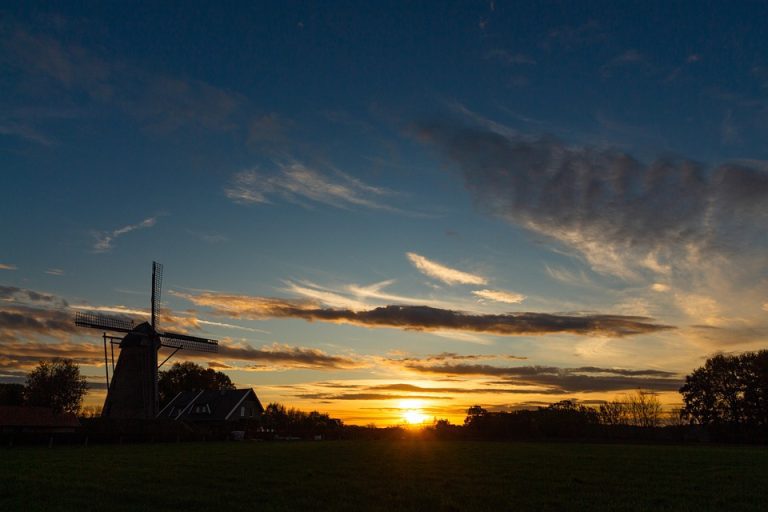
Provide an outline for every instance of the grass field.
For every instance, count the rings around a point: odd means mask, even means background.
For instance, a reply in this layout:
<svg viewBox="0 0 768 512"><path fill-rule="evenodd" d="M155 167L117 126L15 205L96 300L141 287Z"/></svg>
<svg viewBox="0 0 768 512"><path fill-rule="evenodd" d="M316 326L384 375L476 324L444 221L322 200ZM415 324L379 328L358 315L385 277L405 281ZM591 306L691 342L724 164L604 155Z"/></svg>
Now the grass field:
<svg viewBox="0 0 768 512"><path fill-rule="evenodd" d="M208 511L259 510L484 510L765 510L768 505L768 449L761 447L697 447L418 441L171 444L0 449L0 511L70 510L74 511L159 510Z"/></svg>

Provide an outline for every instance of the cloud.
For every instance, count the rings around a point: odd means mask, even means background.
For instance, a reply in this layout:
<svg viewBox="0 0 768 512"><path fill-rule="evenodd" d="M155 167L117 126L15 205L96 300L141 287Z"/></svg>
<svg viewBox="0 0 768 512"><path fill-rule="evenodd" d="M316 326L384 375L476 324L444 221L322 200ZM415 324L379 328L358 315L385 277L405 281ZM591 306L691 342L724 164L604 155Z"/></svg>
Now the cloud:
<svg viewBox="0 0 768 512"><path fill-rule="evenodd" d="M55 358L65 358L72 359L80 364L89 365L103 365L104 357L102 346L95 344L76 343L68 342L55 342L51 343L11 340L3 339L0 343L0 369L10 369L18 371L27 371L33 369L42 360L49 360Z"/></svg>
<svg viewBox="0 0 768 512"><path fill-rule="evenodd" d="M509 359L510 360L525 360L527 357L504 354L460 354L452 352L442 352L442 353L423 356L418 358L412 357L404 357L401 359L392 359L389 361L395 361L400 362L407 361L430 362L458 361L475 360Z"/></svg>
<svg viewBox="0 0 768 512"><path fill-rule="evenodd" d="M25 306L0 306L0 339L7 340L17 340L26 339L31 335L38 335L59 338L66 338L77 331L71 315L66 311Z"/></svg>
<svg viewBox="0 0 768 512"><path fill-rule="evenodd" d="M569 146L553 138L532 139L450 122L434 122L418 125L419 136L459 167L479 209L526 229L549 237L579 252L597 272L635 279L643 272L672 271L704 254L737 254L737 250L761 239L760 232L768 216L764 206L768 198L768 173L764 168L746 163L725 164L709 168L686 159L661 159L647 165L625 153L605 149Z"/></svg>
<svg viewBox="0 0 768 512"><path fill-rule="evenodd" d="M512 304L518 304L525 300L526 296L521 294L511 292L496 290L485 289L481 290L472 291L473 294L481 298L493 301Z"/></svg>
<svg viewBox="0 0 768 512"><path fill-rule="evenodd" d="M234 174L225 189L227 197L240 204L270 204L271 198L276 197L308 207L315 203L346 209L358 207L374 209L394 210L379 201L380 197L392 194L388 190L371 186L338 170L334 171L334 176L328 176L297 162L277 163L278 173L268 175L255 170L242 171Z"/></svg>
<svg viewBox="0 0 768 512"><path fill-rule="evenodd" d="M266 363L269 370L287 368L322 369L343 369L358 368L365 365L358 360L348 357L328 354L318 349L290 346L277 343L259 348L255 348L247 344L221 343L219 347L218 355L221 359ZM251 369L263 369L262 367Z"/></svg>
<svg viewBox="0 0 768 512"><path fill-rule="evenodd" d="M157 217L149 217L136 224L128 225L125 226L112 231L100 232L94 234L96 241L93 247L95 252L108 252L114 247L113 243L116 238L133 231L153 227L157 221Z"/></svg>
<svg viewBox="0 0 768 512"><path fill-rule="evenodd" d="M391 305L367 310L334 309L320 307L316 302L209 292L194 294L177 294L197 305L211 308L214 313L235 318L255 319L278 318L299 318L309 321L318 321L349 324L367 327L388 327L422 331L454 330L485 333L507 336L564 333L583 335L622 336L650 333L671 329L671 326L652 323L649 318L633 316L607 315L564 315L526 312L507 314L472 314L424 306Z"/></svg>
<svg viewBox="0 0 768 512"><path fill-rule="evenodd" d="M457 284L467 284L482 285L487 284L487 279L481 276L468 273L442 265L416 253L409 252L405 255L419 271L428 276L450 285Z"/></svg>
<svg viewBox="0 0 768 512"><path fill-rule="evenodd" d="M49 268L44 272L47 274L57 276L62 276L65 274L64 270L56 268Z"/></svg>
<svg viewBox="0 0 768 512"><path fill-rule="evenodd" d="M84 98L97 105L114 107L137 119L153 132L167 132L187 127L200 127L212 130L229 130L237 126L236 116L247 102L242 95L198 80L177 78L170 75L146 70L127 62L121 62L77 43L74 37L58 38L38 33L38 28L9 23L0 27L0 50L8 67L24 78L18 80L18 89L13 92L26 99L29 90L41 91L48 97L75 97L82 102ZM13 112L9 119L4 120L1 130L47 146L53 143L33 125L39 118Z"/></svg>
<svg viewBox="0 0 768 512"><path fill-rule="evenodd" d="M49 306L62 307L68 307L67 301L54 295L42 292L11 286L0 285L0 301L9 302L28 305L33 304L37 305L42 304Z"/></svg>
<svg viewBox="0 0 768 512"><path fill-rule="evenodd" d="M6 264L0 263L0 270L17 270L17 266L15 265L10 264Z"/></svg>
<svg viewBox="0 0 768 512"><path fill-rule="evenodd" d="M422 399L427 400L436 398L432 395L395 394L375 393L366 392L364 393L306 393L293 395L298 398L313 399L338 400L369 400ZM443 399L451 399L447 397L440 397Z"/></svg>
<svg viewBox="0 0 768 512"><path fill-rule="evenodd" d="M389 293L383 290L396 282L393 280L387 280L367 285L351 284L339 286L335 288L322 286L312 282L306 281L295 282L285 281L286 286L283 290L291 293L334 308L347 308L357 311L375 307L367 301L368 299L376 301L386 301L391 303L428 305L435 307L449 307L450 302L420 297L412 297Z"/></svg>
<svg viewBox="0 0 768 512"><path fill-rule="evenodd" d="M541 386L561 392L598 392L634 389L648 389L658 391L677 391L683 382L675 373L651 369L637 370L591 367L565 368L538 366L505 367L477 364L453 364L433 365L417 363L407 363L403 366L415 372L448 375L467 375L506 378L498 384L510 384L532 386ZM528 390L529 393L538 393L538 390Z"/></svg>

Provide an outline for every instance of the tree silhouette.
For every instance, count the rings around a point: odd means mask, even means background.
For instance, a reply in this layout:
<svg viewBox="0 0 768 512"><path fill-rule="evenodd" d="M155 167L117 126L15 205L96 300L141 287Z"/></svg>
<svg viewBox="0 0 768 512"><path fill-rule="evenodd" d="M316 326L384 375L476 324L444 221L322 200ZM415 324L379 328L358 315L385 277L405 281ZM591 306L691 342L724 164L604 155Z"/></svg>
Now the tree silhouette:
<svg viewBox="0 0 768 512"><path fill-rule="evenodd" d="M177 362L168 370L159 372L158 383L158 390L161 405L166 403L180 392L185 391L230 390L236 389L228 375L209 368L205 368L192 362Z"/></svg>
<svg viewBox="0 0 768 512"><path fill-rule="evenodd" d="M79 366L70 359L55 359L50 362L42 361L27 376L25 395L27 405L51 407L57 413L65 412L72 413L77 413L80 409L84 396L87 391L87 385L85 377L80 374Z"/></svg>
<svg viewBox="0 0 768 512"><path fill-rule="evenodd" d="M684 403L683 413L689 422L712 425L739 424L768 425L768 349L757 352L749 352L738 355L729 355L719 354L708 359L705 364L686 377L686 383L680 390Z"/></svg>
<svg viewBox="0 0 768 512"><path fill-rule="evenodd" d="M24 401L24 387L22 384L10 383L0 383L0 405L13 406L23 405Z"/></svg>
<svg viewBox="0 0 768 512"><path fill-rule="evenodd" d="M637 391L627 395L626 404L626 413L632 425L643 427L656 427L661 424L662 416L662 407L660 402L654 393L645 391Z"/></svg>

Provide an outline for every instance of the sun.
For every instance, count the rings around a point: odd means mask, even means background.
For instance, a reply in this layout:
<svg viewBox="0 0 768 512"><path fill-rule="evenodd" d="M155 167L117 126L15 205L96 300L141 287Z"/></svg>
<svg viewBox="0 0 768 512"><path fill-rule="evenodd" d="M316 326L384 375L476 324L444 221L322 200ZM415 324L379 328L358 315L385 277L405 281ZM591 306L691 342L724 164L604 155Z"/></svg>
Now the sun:
<svg viewBox="0 0 768 512"><path fill-rule="evenodd" d="M411 425L417 425L422 424L426 420L426 416L421 412L417 410L406 410L403 414L403 418L405 422Z"/></svg>
<svg viewBox="0 0 768 512"><path fill-rule="evenodd" d="M406 400L402 400L399 405L402 412L402 418L408 425L418 425L422 424L427 420L427 416L423 413L422 406L423 405L421 400L410 399Z"/></svg>

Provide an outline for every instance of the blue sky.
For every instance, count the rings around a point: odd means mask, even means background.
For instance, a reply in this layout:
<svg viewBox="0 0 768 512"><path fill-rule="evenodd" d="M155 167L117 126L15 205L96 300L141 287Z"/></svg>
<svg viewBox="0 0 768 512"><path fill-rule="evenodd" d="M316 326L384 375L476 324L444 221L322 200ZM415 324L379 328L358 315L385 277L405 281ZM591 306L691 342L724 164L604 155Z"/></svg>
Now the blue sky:
<svg viewBox="0 0 768 512"><path fill-rule="evenodd" d="M3 182L0 215L1 380L20 380L36 358L70 354L95 378L101 374L93 334L63 327L76 308L100 308L135 315L148 305L150 261L164 262L166 322L253 352L226 351L210 363L269 400L330 411L354 422L399 422L402 407L456 419L472 402L506 409L572 397L595 401L637 388L658 390L670 405L679 400L674 386L712 352L762 348L767 337L768 278L764 261L768 160L768 98L767 5L742 2L505 3L493 2L346 3L236 2L223 7L205 3L17 3L0 9L0 148Z"/></svg>

